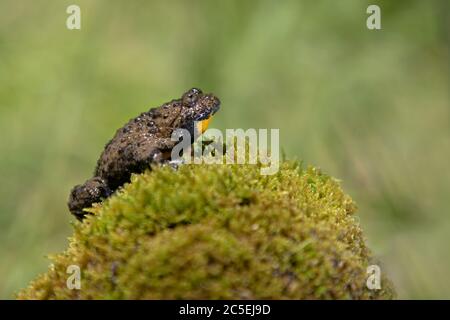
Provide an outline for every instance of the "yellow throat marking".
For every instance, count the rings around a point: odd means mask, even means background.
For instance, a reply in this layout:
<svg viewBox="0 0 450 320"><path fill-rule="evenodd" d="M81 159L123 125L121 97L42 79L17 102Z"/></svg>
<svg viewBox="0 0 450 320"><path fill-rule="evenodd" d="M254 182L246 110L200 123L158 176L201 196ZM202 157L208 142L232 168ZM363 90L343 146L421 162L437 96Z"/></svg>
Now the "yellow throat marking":
<svg viewBox="0 0 450 320"><path fill-rule="evenodd" d="M206 131L210 121L211 121L212 117L213 116L209 116L207 119L197 122L197 130L202 134Z"/></svg>

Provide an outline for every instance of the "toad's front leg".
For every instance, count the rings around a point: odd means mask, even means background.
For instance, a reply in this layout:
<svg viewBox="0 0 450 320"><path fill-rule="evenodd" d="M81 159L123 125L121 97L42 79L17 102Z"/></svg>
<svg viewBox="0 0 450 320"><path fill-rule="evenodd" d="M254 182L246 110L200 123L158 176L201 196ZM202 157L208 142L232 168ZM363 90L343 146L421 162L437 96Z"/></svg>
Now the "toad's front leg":
<svg viewBox="0 0 450 320"><path fill-rule="evenodd" d="M170 139L163 138L159 138L152 141L140 141L126 147L122 154L123 165L121 167L126 169L127 172L139 173L144 171L152 165L161 165L170 164L172 161L172 151L177 142Z"/></svg>
<svg viewBox="0 0 450 320"><path fill-rule="evenodd" d="M178 169L178 167L184 163L183 157L184 149L181 144L177 141L173 141L172 139L159 139L156 144L156 149L152 150L150 158L151 163L155 163L164 165L168 165L174 169Z"/></svg>

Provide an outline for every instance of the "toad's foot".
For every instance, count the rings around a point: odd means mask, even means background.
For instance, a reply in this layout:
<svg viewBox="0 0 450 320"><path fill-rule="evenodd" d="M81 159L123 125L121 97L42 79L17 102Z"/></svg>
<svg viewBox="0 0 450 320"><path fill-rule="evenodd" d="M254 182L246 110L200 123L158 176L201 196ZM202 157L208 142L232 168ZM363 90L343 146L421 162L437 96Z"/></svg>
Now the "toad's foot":
<svg viewBox="0 0 450 320"><path fill-rule="evenodd" d="M185 164L185 160L183 158L179 158L179 159L172 160L166 163L175 170L177 170L180 166Z"/></svg>
<svg viewBox="0 0 450 320"><path fill-rule="evenodd" d="M94 178L87 180L84 184L75 186L72 190L69 199L68 203L69 209L73 215L75 215L81 221L87 213L82 209L91 207L93 203L100 202L105 198L109 197L112 193L112 192L106 183L105 180L99 177L94 177Z"/></svg>

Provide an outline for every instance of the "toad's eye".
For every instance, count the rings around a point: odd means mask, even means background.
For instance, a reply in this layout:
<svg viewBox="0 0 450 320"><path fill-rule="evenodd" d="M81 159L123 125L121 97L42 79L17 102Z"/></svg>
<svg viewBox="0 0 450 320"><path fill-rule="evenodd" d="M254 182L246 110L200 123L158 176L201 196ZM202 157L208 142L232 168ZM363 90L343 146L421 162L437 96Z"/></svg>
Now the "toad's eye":
<svg viewBox="0 0 450 320"><path fill-rule="evenodd" d="M189 105L192 106L196 103L198 99L202 92L198 89L194 88L184 94L182 99L184 103Z"/></svg>

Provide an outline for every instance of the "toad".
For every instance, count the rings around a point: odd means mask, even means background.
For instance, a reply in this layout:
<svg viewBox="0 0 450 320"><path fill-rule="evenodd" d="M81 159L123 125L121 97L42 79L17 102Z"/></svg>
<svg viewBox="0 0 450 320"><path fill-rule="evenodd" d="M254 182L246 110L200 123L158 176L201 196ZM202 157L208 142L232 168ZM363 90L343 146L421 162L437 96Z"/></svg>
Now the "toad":
<svg viewBox="0 0 450 320"><path fill-rule="evenodd" d="M204 132L213 114L217 112L220 106L220 100L212 94L205 94L199 89L193 88L182 95L181 99L176 99L141 114L127 123L121 128L116 131L115 135L106 145L98 161L93 177L83 184L75 186L71 191L68 203L69 211L81 221L87 213L83 209L88 207L107 198L125 183L129 182L132 173L141 173L155 164L165 164L171 161L171 151L178 142L172 139L172 133L177 129L186 129L190 134L192 144L195 137Z"/></svg>

